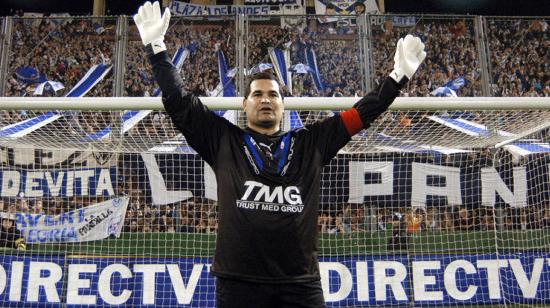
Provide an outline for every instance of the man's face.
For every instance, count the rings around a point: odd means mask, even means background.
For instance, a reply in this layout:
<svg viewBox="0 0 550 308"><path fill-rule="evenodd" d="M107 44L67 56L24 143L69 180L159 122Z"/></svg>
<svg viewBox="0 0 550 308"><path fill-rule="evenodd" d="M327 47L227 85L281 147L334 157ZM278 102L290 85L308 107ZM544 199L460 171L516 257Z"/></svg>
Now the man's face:
<svg viewBox="0 0 550 308"><path fill-rule="evenodd" d="M11 228L13 225L13 221L9 219L2 219L2 225L3 229L7 230Z"/></svg>
<svg viewBox="0 0 550 308"><path fill-rule="evenodd" d="M246 114L249 127L253 128L257 127L268 128L278 127L283 115L284 110L283 101L280 92L279 86L276 81L267 79L259 79L253 81L250 86L250 94L243 102L243 107Z"/></svg>

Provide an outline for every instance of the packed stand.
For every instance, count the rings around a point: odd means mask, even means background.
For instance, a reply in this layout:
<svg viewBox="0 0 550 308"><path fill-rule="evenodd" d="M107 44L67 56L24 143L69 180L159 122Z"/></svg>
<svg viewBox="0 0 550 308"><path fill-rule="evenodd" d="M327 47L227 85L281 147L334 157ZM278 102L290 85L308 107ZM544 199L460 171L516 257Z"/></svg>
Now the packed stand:
<svg viewBox="0 0 550 308"><path fill-rule="evenodd" d="M400 38L410 34L420 37L426 48L427 56L424 62L420 67L414 77L403 91L405 96L429 96L432 91L459 77L463 77L467 82L457 93L458 97L481 96L481 69L476 46L473 19L429 19L425 17L416 17L414 25L401 25L388 18L383 25L373 26L372 50L373 54L375 74L377 82L382 78L389 75L393 67L393 59L396 43Z"/></svg>
<svg viewBox="0 0 550 308"><path fill-rule="evenodd" d="M47 80L53 80L61 82L65 88L57 92L46 91L45 95L60 96L72 89L76 84L92 66L100 63L111 64L115 47L114 38L115 24L113 20L97 21L95 22L91 19L57 19L51 18L37 19L13 18L13 35L10 53L9 72L10 79L7 84L6 96L35 96L34 91L41 76ZM112 73L86 95L90 96L112 96ZM28 79L16 73L20 68L28 67L34 69Z"/></svg>
<svg viewBox="0 0 550 308"><path fill-rule="evenodd" d="M107 19L99 21L95 19L45 18L38 19L14 18L8 72L8 79L6 83L5 96L51 96L60 97L66 95L85 75L95 65L101 64L112 65L115 45L114 40L114 34L116 26L116 19ZM100 97L113 95L113 75L111 70L106 77L88 92L86 96ZM4 111L2 115L3 123L13 123L25 120L34 114L23 111ZM47 81L59 82L65 88L56 90L49 84L45 85L42 92L36 90L38 85ZM86 121L81 119L82 125L86 126Z"/></svg>
<svg viewBox="0 0 550 308"><path fill-rule="evenodd" d="M491 65L491 95L499 97L508 96L517 97L521 96L536 97L550 97L550 37L547 20L514 20L487 18L487 24L488 46Z"/></svg>

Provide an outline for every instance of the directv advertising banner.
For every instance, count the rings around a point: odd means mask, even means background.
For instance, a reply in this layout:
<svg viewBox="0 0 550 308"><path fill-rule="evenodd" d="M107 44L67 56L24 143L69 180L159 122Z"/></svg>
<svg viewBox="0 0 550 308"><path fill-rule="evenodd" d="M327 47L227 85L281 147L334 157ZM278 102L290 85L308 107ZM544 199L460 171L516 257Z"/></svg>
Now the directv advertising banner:
<svg viewBox="0 0 550 308"><path fill-rule="evenodd" d="M525 253L521 254L447 255L387 256L370 256L322 258L320 266L324 295L328 306L377 306L396 305L421 307L426 306L473 305L512 303L535 304L550 304L550 253ZM4 255L0 262L0 306L23 305L35 307L81 307L85 305L135 307L152 307L158 305L174 307L215 307L215 280L210 274L210 258L66 258L62 256L36 256L30 257Z"/></svg>

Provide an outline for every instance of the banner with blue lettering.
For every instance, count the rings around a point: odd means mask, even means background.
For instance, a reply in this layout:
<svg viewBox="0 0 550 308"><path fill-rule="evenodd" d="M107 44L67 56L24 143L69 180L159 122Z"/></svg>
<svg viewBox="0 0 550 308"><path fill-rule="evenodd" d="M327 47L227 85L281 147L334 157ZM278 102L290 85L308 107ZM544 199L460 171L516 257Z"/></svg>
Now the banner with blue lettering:
<svg viewBox="0 0 550 308"><path fill-rule="evenodd" d="M270 11L270 5L256 5L252 6L246 5L208 5L194 4L177 1L172 1L169 7L172 15L178 16L182 16L223 15L233 15L237 14L252 15L268 15Z"/></svg>
<svg viewBox="0 0 550 308"><path fill-rule="evenodd" d="M320 258L321 282L326 303L330 307L353 306L387 306L392 305L423 307L467 305L496 305L515 303L539 305L550 304L550 254L541 252L512 254L448 255L341 256ZM5 254L0 260L0 306L9 306L25 304L34 307L69 307L122 305L126 307L180 306L193 307L215 307L215 279L210 273L211 258L207 258L87 257L56 255L44 255L28 256Z"/></svg>
<svg viewBox="0 0 550 308"><path fill-rule="evenodd" d="M128 196L112 199L86 207L64 213L60 215L49 215L39 214L17 213L15 218L17 226L28 243L50 243L73 242L80 242L98 240L104 239L111 235L119 237L123 227L125 215L129 200Z"/></svg>
<svg viewBox="0 0 550 308"><path fill-rule="evenodd" d="M268 5L290 4L295 4L296 2L296 0L244 0L244 3L250 5L259 5L263 4Z"/></svg>

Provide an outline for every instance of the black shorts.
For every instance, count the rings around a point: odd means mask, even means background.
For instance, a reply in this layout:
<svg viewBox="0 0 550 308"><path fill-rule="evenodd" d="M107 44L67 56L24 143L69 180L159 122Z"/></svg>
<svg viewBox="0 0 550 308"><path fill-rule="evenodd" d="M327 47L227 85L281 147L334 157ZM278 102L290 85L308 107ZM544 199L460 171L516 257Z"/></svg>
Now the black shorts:
<svg viewBox="0 0 550 308"><path fill-rule="evenodd" d="M217 277L216 284L216 303L218 308L231 308L256 307L267 308L271 307L276 308L294 307L311 308L322 308L326 307L320 281L301 283L273 284L247 282Z"/></svg>

